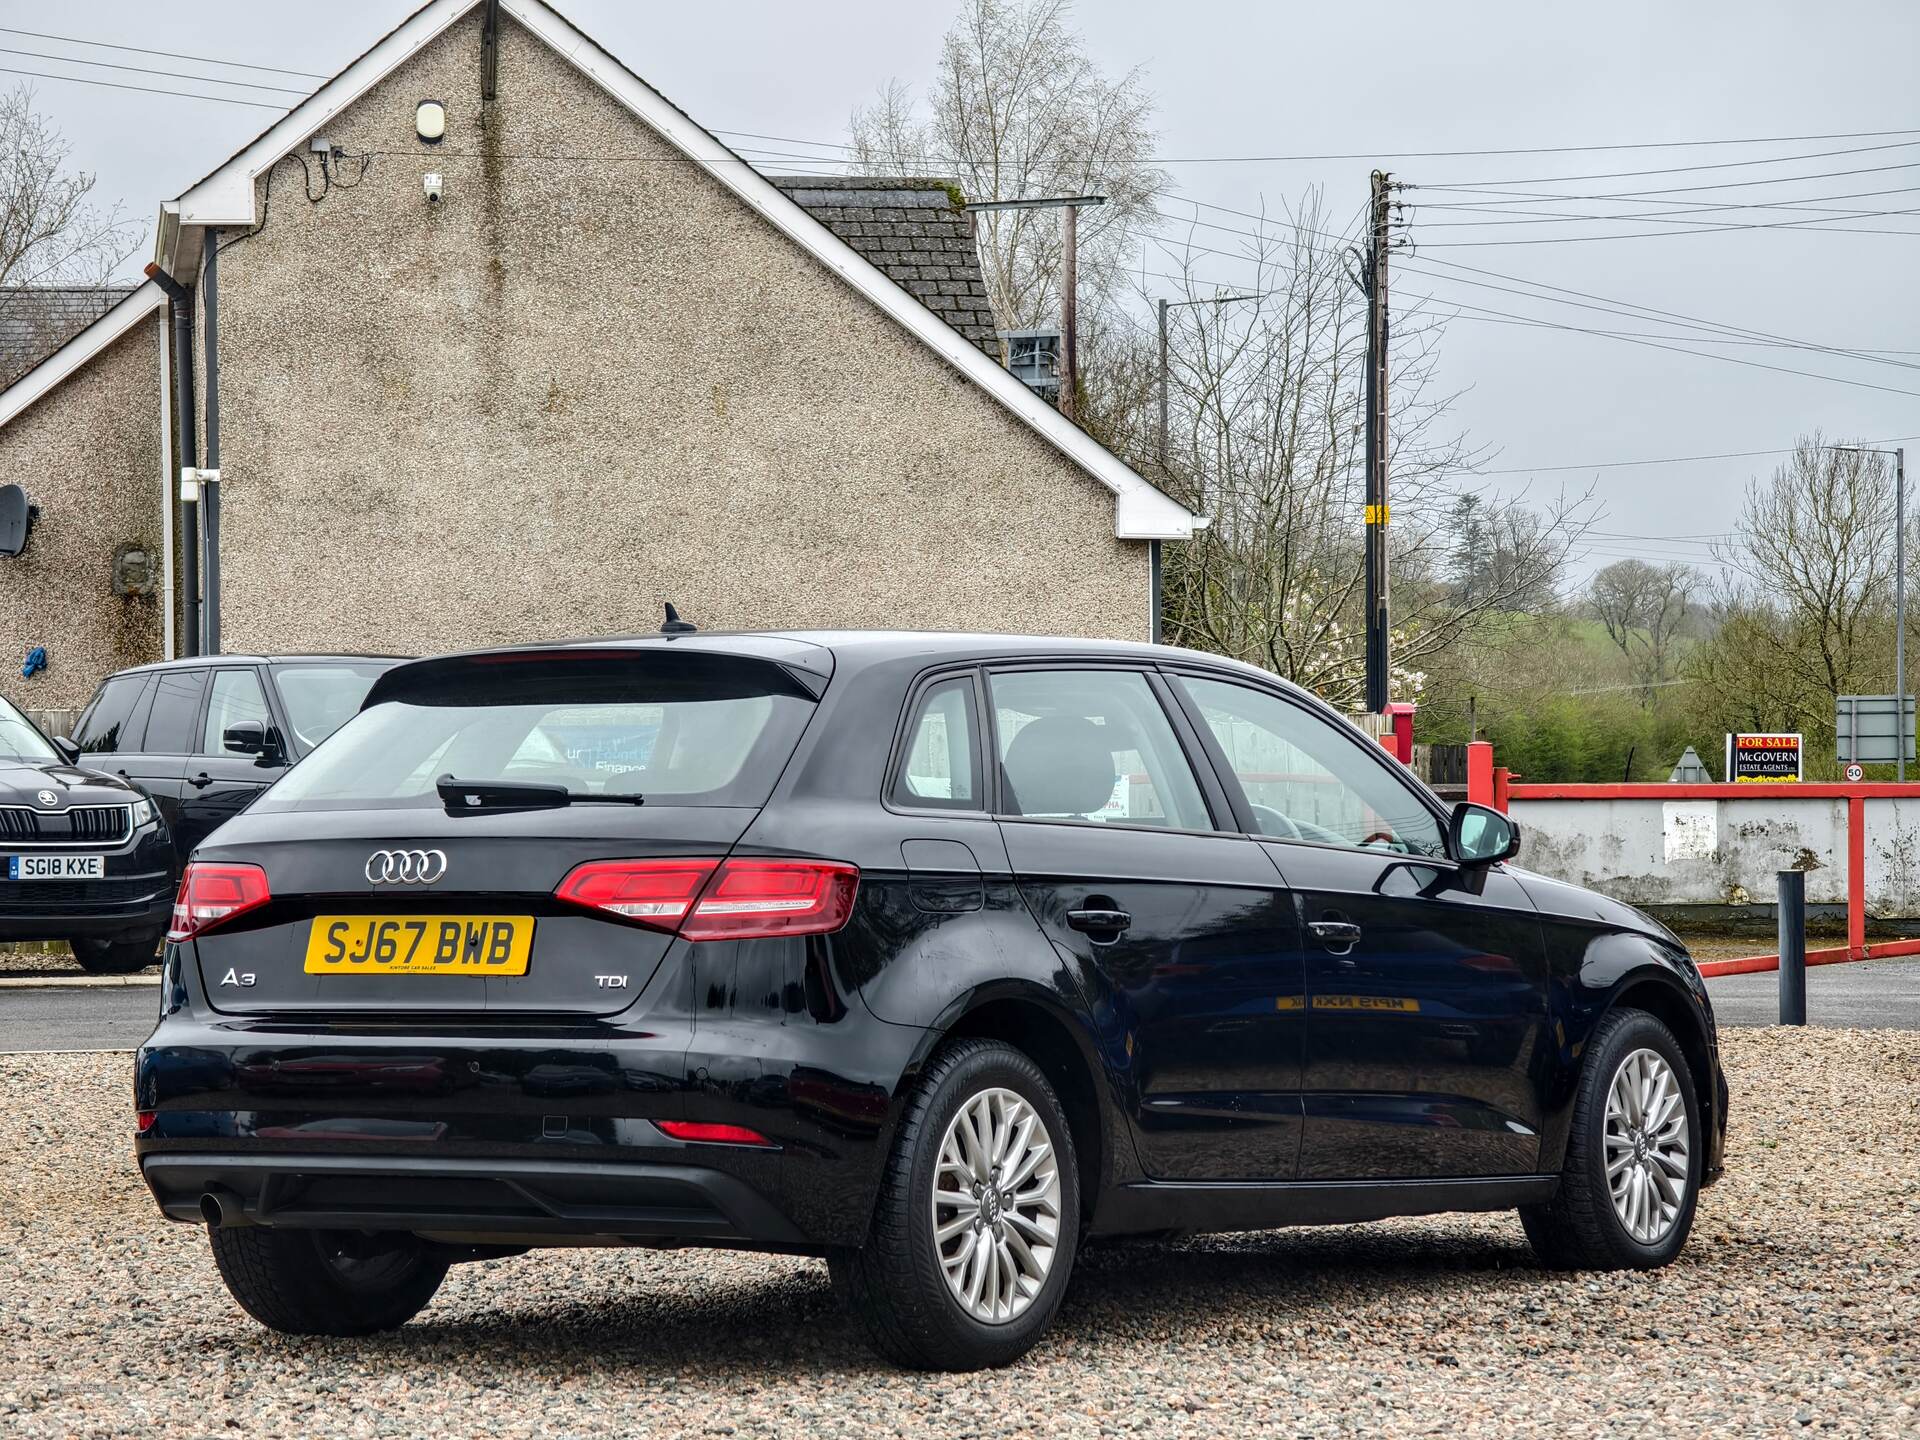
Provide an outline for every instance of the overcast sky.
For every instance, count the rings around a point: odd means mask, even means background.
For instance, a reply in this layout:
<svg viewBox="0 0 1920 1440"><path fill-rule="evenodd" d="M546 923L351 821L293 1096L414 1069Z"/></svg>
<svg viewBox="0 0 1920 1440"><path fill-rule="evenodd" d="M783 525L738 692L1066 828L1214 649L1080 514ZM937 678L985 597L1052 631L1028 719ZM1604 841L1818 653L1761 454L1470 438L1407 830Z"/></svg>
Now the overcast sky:
<svg viewBox="0 0 1920 1440"><path fill-rule="evenodd" d="M1368 159L1167 165L1183 196L1252 211L1323 184L1328 212L1344 220L1362 204L1373 160L1414 186L1494 182L1577 195L1767 180L1678 196L1691 204L1815 202L1839 209L1920 212L1920 5L1907 0L1807 5L1797 0L1672 4L1630 0L1601 7L1379 0L1366 8L1237 0L1083 0L1076 15L1097 60L1112 73L1140 66L1157 98L1164 157L1360 154ZM1631 552L1699 558L1702 536L1725 531L1746 480L1775 463L1768 457L1602 469L1599 462L1777 449L1809 429L1878 441L1920 433L1920 213L1796 228L1683 233L1680 224L1596 223L1457 228L1461 220L1521 218L1432 207L1475 196L1413 191L1416 252L1396 273L1396 309L1428 296L1561 324L1676 336L1670 326L1493 290L1516 277L1825 347L1906 351L1875 363L1802 349L1695 343L1742 366L1579 333L1461 317L1447 326L1441 374L1473 439L1498 448L1489 469L1539 471L1536 490L1597 483L1607 509L1601 530L1661 540L1596 539L1589 565ZM738 0L702 5L559 0L573 21L710 128L840 142L850 109L892 77L923 85L956 5L944 0ZM327 5L99 0L72 8L0 0L6 27L330 74L415 8L405 0L331 0ZM35 79L42 104L106 196L145 218L272 120L269 110ZM1406 152L1604 145L1908 130L1879 138L1535 155L1418 158ZM69 65L15 53L0 56L6 68L273 99L194 81ZM245 73L7 34L3 46L174 71ZM1560 178L1754 160L1767 164L1562 184ZM1721 224L1805 220L1800 212L1727 210L1705 217ZM1645 231L1653 237L1461 247L1461 243ZM1911 394L1890 393L1749 366L1819 372ZM1198 273L1233 283L1237 264L1223 259ZM301 79L254 73L246 78L299 87ZM1499 273L1447 272L1440 260ZM1233 250L1233 235L1195 241Z"/></svg>

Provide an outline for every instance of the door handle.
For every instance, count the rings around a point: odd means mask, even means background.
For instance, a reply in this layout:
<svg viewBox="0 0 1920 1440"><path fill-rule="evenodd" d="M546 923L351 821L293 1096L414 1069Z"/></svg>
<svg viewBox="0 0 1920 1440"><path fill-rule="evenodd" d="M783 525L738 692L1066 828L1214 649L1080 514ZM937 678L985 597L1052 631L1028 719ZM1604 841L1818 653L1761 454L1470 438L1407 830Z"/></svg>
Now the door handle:
<svg viewBox="0 0 1920 1440"><path fill-rule="evenodd" d="M198 789L204 788L213 782L209 773L203 771L189 779L187 783Z"/></svg>
<svg viewBox="0 0 1920 1440"><path fill-rule="evenodd" d="M1323 920L1310 923L1309 927L1329 952L1337 956L1349 954L1362 938L1363 932L1359 925L1349 921L1335 920Z"/></svg>
<svg viewBox="0 0 1920 1440"><path fill-rule="evenodd" d="M1132 918L1129 912L1117 909L1086 908L1067 911L1066 919L1070 927L1088 934L1117 936L1130 927Z"/></svg>

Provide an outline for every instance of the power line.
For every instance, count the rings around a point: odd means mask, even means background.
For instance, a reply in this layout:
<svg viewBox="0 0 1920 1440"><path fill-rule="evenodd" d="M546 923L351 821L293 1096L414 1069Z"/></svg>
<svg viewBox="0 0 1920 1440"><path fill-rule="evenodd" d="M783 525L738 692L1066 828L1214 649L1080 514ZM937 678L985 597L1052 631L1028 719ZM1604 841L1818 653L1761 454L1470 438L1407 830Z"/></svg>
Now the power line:
<svg viewBox="0 0 1920 1440"><path fill-rule="evenodd" d="M1482 476L1519 475L1655 466L1789 455L1795 452L1796 446L1738 452L1725 452L1568 464L1479 469L1471 473ZM1867 442L1874 446L1885 446L1920 440L1920 434Z"/></svg>
<svg viewBox="0 0 1920 1440"><path fill-rule="evenodd" d="M10 74L143 93L211 101L249 107L285 111L291 107L274 103L249 100L236 97L202 94L101 80L5 67L0 67L0 74Z"/></svg>
<svg viewBox="0 0 1920 1440"><path fill-rule="evenodd" d="M1870 198L1887 195L1912 193L1920 187L1903 186L1864 191L1844 192L1834 195L1799 197L1781 201L1726 201L1701 205L1688 200L1642 196L1630 191L1587 196L1535 190L1494 190L1440 191L1436 193L1461 193L1479 196L1490 195L1503 198L1454 201L1414 201L1415 210L1440 210L1460 212L1517 213L1502 203L1515 199L1549 203L1627 203L1665 206L1667 214L1717 213L1735 210L1783 210L1806 209L1826 200Z"/></svg>
<svg viewBox="0 0 1920 1440"><path fill-rule="evenodd" d="M1512 282L1555 294L1543 295L1453 276L1439 275L1416 266L1420 273L1466 285L1579 308L1626 315L1636 319L1653 319L1692 329L1704 329L1731 337L1781 342L1792 346L1857 359L1871 358L1861 353L1772 333L1711 321L1700 317L1532 280L1451 261L1421 256L1424 263ZM1874 359L1874 363L1890 364L1898 368L1914 368L1902 362ZM1555 299L1557 295L1577 297L1569 300Z"/></svg>
<svg viewBox="0 0 1920 1440"><path fill-rule="evenodd" d="M63 64L81 65L156 76L222 84L303 96L310 94L309 90L283 87L256 82L142 67L63 56L46 52L0 47L0 54L15 55L52 61Z"/></svg>
<svg viewBox="0 0 1920 1440"><path fill-rule="evenodd" d="M1686 329L1706 330L1720 335L1773 342L1785 348L1803 349L1811 352L1829 354L1854 360L1905 369L1920 369L1920 365L1863 352L1858 352L1770 333L1726 325L1626 301L1615 301L1599 304L1584 303L1572 300L1560 300L1551 295L1539 295L1527 291L1435 273L1403 259L1400 264L1432 278L1499 291L1522 297L1645 320L1650 318L1659 319ZM1433 264L1512 280L1519 284L1580 296L1589 301L1606 301L1606 297L1591 295L1503 274L1436 258L1420 256ZM1284 241L1285 236L1260 234L1197 219L1187 221L1164 217L1160 223L1187 224L1243 236L1264 242ZM1263 264L1265 258L1189 245L1183 247L1187 254L1199 253L1237 260L1243 263ZM1177 260L1181 257L1173 250L1171 242L1160 236L1122 227L1121 232L1156 245ZM1296 232L1310 234L1338 242L1345 238L1295 225ZM1820 376L1815 372L1789 371L1794 373L1829 379L1846 384L1865 384L1829 376ZM1701 355L1702 357L1740 364L1756 364L1727 356ZM1547 321L1537 321L1550 328L1579 329L1582 327L1556 326ZM1607 334L1611 338L1620 338L1609 332L1595 330L1590 333ZM1667 338L1692 340L1693 336L1675 336ZM1531 317L1509 317L1526 321ZM1701 353L1689 351L1684 353L1697 354Z"/></svg>
<svg viewBox="0 0 1920 1440"><path fill-rule="evenodd" d="M1407 188L1471 189L1487 185L1508 185L1577 183L1593 180L1640 177L1778 164L1908 147L1920 141L1902 140L1878 145L1853 147L1792 155L1649 169L1562 176L1535 176L1482 181L1434 182L1429 186L1411 186ZM1774 183L1768 181L1746 183Z"/></svg>
<svg viewBox="0 0 1920 1440"><path fill-rule="evenodd" d="M1809 143L1830 140L1920 136L1920 130L1902 129L1882 131L1652 142L1617 143L1590 145L1425 151L1382 150L1340 153L1181 157L1153 157L1143 163L1169 164L1210 163L1307 163L1331 161L1481 157L1708 147L1721 145ZM856 148L849 143L812 140L754 132L719 130L718 134L850 151ZM910 158L960 164L952 158L917 153ZM1801 158L1818 158L1818 154L1807 156L1788 156L1753 163L1773 163ZM1825 153L1853 153L1846 150Z"/></svg>
<svg viewBox="0 0 1920 1440"><path fill-rule="evenodd" d="M1423 216L1426 211L1530 217L1525 219L1419 221L1423 230L1455 228L1484 228L1511 225L1562 224L1584 221L1612 221L1682 225L1717 223L1700 220L1698 216L1739 211L1794 212L1848 219L1911 214L1912 210L1848 209L1814 203L1826 199L1861 198L1920 193L1920 186L1903 186L1837 196L1806 197L1802 202L1732 202L1696 206L1685 202L1652 200L1635 202L1681 207L1655 213L1578 214L1523 206L1437 203L1416 205L1416 212Z"/></svg>
<svg viewBox="0 0 1920 1440"><path fill-rule="evenodd" d="M24 36L31 38L177 60L255 70L317 80L330 79L328 75L244 62L214 59L202 56L157 50L0 26L0 33Z"/></svg>
<svg viewBox="0 0 1920 1440"><path fill-rule="evenodd" d="M1666 339L1685 339L1688 343L1774 349L1805 349L1809 347L1782 342L1725 338L1706 334L1678 336L1663 332L1619 331L1594 328L1587 333L1629 338ZM1500 324L1539 326L1545 323L1539 320L1507 316L1506 312L1488 312L1487 314L1459 315L1453 318ZM1864 356L1920 356L1920 350L1886 349L1863 349L1856 352ZM1462 302L1449 300L1444 303L1458 307ZM1466 306L1467 310L1481 307ZM1442 279L1450 277L1434 276Z"/></svg>
<svg viewBox="0 0 1920 1440"><path fill-rule="evenodd" d="M1629 337L1612 332L1513 315L1508 312L1487 311L1504 318L1521 320L1547 328L1611 339L1626 343L1742 366L1802 377L1819 379L1838 384L1920 399L1920 390L1909 390L1815 372L1810 372L1732 356L1716 355L1688 349L1680 345ZM1468 309L1485 309L1460 302L1442 299L1440 303L1461 306Z"/></svg>

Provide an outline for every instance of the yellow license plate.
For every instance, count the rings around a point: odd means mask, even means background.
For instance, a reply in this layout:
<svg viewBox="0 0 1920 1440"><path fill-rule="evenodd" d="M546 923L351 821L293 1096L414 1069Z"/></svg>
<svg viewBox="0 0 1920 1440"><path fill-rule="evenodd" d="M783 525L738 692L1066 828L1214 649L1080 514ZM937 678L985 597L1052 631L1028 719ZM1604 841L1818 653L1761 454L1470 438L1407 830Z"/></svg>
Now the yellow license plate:
<svg viewBox="0 0 1920 1440"><path fill-rule="evenodd" d="M416 915L317 916L312 922L303 970L312 974L362 974L387 973L516 976L527 974L534 924L532 916Z"/></svg>

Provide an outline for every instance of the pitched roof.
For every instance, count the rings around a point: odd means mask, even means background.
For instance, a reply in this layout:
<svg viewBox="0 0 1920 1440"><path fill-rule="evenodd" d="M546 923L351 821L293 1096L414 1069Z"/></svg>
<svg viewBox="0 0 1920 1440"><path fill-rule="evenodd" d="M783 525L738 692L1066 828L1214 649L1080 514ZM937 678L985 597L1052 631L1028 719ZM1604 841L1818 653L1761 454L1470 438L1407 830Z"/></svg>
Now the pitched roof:
<svg viewBox="0 0 1920 1440"><path fill-rule="evenodd" d="M135 288L116 292L119 298L95 318L0 389L0 426L6 425L125 334L138 322L165 306L167 297L156 282L149 280Z"/></svg>
<svg viewBox="0 0 1920 1440"><path fill-rule="evenodd" d="M959 209L958 183L943 179L841 176L774 176L772 183L890 278L912 294L996 362L1000 361L1000 341L967 216Z"/></svg>
<svg viewBox="0 0 1920 1440"><path fill-rule="evenodd" d="M688 159L705 166L716 181L982 389L1025 426L1115 495L1115 535L1124 539L1185 539L1207 522L1152 485L989 357L971 336L953 327L835 230L815 216L542 0L498 0L500 10L556 52ZM257 223L255 181L271 166L321 132L331 120L479 4L482 0L430 0L208 176L163 208L156 238L156 262L172 272L176 252L198 243L187 234L201 227L250 227Z"/></svg>
<svg viewBox="0 0 1920 1440"><path fill-rule="evenodd" d="M0 387L34 367L132 292L133 286L54 287L16 286L0 287Z"/></svg>

